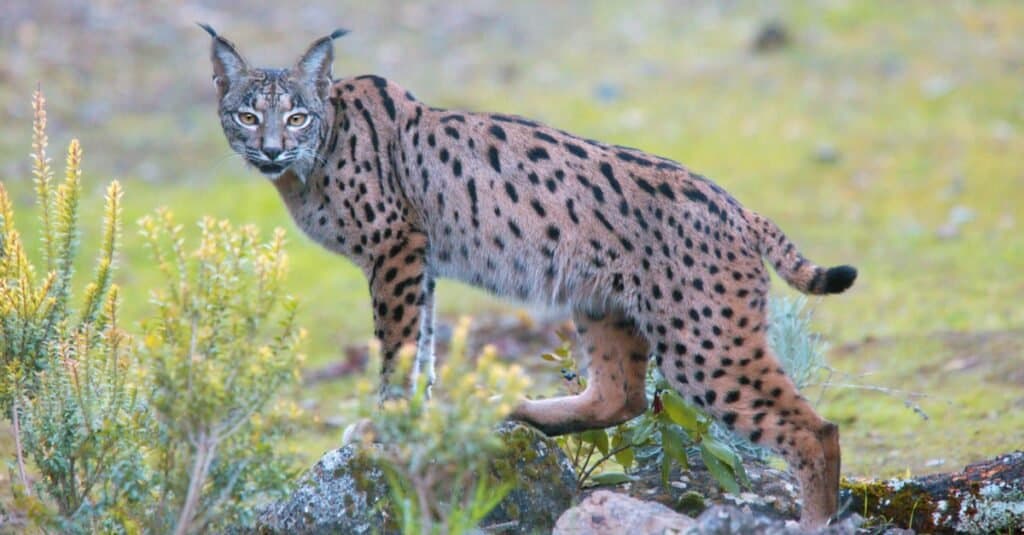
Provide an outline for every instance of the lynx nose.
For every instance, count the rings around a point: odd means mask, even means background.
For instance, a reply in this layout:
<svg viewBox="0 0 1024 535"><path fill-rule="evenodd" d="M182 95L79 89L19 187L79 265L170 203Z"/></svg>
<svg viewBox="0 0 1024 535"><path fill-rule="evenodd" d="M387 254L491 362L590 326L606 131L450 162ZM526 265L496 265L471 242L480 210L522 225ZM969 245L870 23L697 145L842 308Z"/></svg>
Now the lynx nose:
<svg viewBox="0 0 1024 535"><path fill-rule="evenodd" d="M265 146L262 150L265 155L272 161L276 159L282 152L282 148L278 147L267 147Z"/></svg>

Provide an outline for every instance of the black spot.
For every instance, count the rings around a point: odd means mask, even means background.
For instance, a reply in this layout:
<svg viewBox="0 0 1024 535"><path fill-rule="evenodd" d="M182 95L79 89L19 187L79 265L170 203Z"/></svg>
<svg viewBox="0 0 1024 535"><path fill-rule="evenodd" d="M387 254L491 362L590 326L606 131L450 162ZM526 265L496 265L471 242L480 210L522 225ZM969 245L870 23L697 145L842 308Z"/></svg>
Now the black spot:
<svg viewBox="0 0 1024 535"><path fill-rule="evenodd" d="M549 225L547 229L547 235L550 240L556 241L559 239L560 233L559 229L553 225Z"/></svg>
<svg viewBox="0 0 1024 535"><path fill-rule="evenodd" d="M495 171L501 174L501 166L499 154L498 149L494 146L490 146L488 150L488 156L490 164Z"/></svg>
<svg viewBox="0 0 1024 535"><path fill-rule="evenodd" d="M574 209L574 201L570 198L566 200L566 205L569 216L571 220L574 224L579 224L579 220L577 215Z"/></svg>
<svg viewBox="0 0 1024 535"><path fill-rule="evenodd" d="M505 115L501 114L491 114L491 119L498 121L518 124L526 126L536 127L541 126L537 123L533 121L522 118L523 117Z"/></svg>
<svg viewBox="0 0 1024 535"><path fill-rule="evenodd" d="M462 166L461 162L458 158L454 158L452 165L453 173L455 177L460 177L462 174Z"/></svg>
<svg viewBox="0 0 1024 535"><path fill-rule="evenodd" d="M542 147L535 147L528 150L526 154L528 158L531 162L536 162L543 159L550 159L547 151Z"/></svg>
<svg viewBox="0 0 1024 535"><path fill-rule="evenodd" d="M505 190L508 196L513 203L518 203L518 194L513 184L506 181L504 184Z"/></svg>
<svg viewBox="0 0 1024 535"><path fill-rule="evenodd" d="M546 217L546 211L540 201L536 199L532 199L530 203L535 212L541 217Z"/></svg>
<svg viewBox="0 0 1024 535"><path fill-rule="evenodd" d="M694 189L687 189L683 192L686 197L692 201L696 202L705 203L709 200L707 198L701 191Z"/></svg>
<svg viewBox="0 0 1024 535"><path fill-rule="evenodd" d="M737 402L740 398L740 390L730 390L724 398L724 402L729 404Z"/></svg>
<svg viewBox="0 0 1024 535"><path fill-rule="evenodd" d="M446 126L444 130L447 135L452 138L458 140L460 137L459 131L455 128L450 126Z"/></svg>
<svg viewBox="0 0 1024 535"><path fill-rule="evenodd" d="M509 219L508 224L510 230L516 238L521 238L522 234L521 230L517 224L513 221Z"/></svg>
<svg viewBox="0 0 1024 535"><path fill-rule="evenodd" d="M725 424L731 428L735 423L738 417L737 413L729 411L731 412L725 412L722 416L722 420Z"/></svg>
<svg viewBox="0 0 1024 535"><path fill-rule="evenodd" d="M585 149L578 145L571 143L567 142L563 142L563 144L570 153L579 158L584 159L588 159L588 154Z"/></svg>
<svg viewBox="0 0 1024 535"><path fill-rule="evenodd" d="M553 137L543 132L539 131L535 131L533 136L537 139L554 144L557 144L557 140Z"/></svg>
<svg viewBox="0 0 1024 535"><path fill-rule="evenodd" d="M490 125L489 131L493 136L502 141L504 141L507 139L505 131L498 125Z"/></svg>
<svg viewBox="0 0 1024 535"><path fill-rule="evenodd" d="M712 405L715 401L717 396L716 392L712 390L709 390L705 392L705 400L708 405Z"/></svg>
<svg viewBox="0 0 1024 535"><path fill-rule="evenodd" d="M594 214L601 223L606 229L610 231L614 231L614 228L601 211L597 210L594 210Z"/></svg>
<svg viewBox="0 0 1024 535"><path fill-rule="evenodd" d="M614 175L612 167L608 162L602 162L600 166L600 170L607 180L615 193L621 195L622 193L620 184Z"/></svg>

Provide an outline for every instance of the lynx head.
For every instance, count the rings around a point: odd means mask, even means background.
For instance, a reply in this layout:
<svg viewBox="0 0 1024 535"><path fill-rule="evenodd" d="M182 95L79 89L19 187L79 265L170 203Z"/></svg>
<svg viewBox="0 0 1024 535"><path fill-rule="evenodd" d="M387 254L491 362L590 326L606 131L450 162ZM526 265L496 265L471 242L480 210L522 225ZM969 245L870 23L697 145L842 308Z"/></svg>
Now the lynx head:
<svg viewBox="0 0 1024 535"><path fill-rule="evenodd" d="M211 53L214 74L213 79L219 95L219 116L226 137L232 149L271 180L275 180L290 169L304 182L315 166L318 154L330 128L328 113L328 91L332 80L333 40L348 32L340 29L315 41L291 68L283 69L252 68L237 51L233 44L219 35L208 25L200 24L213 38Z"/></svg>

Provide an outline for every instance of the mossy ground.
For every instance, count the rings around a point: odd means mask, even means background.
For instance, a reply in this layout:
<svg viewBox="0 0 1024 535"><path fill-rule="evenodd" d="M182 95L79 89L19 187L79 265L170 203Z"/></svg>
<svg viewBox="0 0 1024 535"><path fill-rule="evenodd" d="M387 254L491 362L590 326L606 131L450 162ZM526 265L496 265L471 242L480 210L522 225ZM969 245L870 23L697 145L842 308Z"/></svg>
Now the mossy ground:
<svg viewBox="0 0 1024 535"><path fill-rule="evenodd" d="M848 294L815 302L817 327L832 343L836 380L929 394L918 402L931 419L923 420L895 396L845 388L828 388L819 408L842 426L846 474L875 475L942 470L1019 446L1024 438L1022 382L1008 380L1024 361L1019 335L1001 349L978 345L968 351L931 333L1009 331L1024 326L1024 235L1019 207L1024 206L1024 40L1024 3L1011 0L972 3L816 1L771 3L549 2L422 4L391 2L332 2L296 10L263 0L244 10L212 2L199 14L185 5L162 8L132 2L82 3L82 21L65 1L18 4L1 23L0 102L7 116L0 126L0 176L16 200L20 227L32 239L37 218L32 211L28 167L30 91L40 82L51 103L51 152L59 169L60 149L72 135L84 140L87 196L83 204L86 252L96 243L102 185L112 177L124 179L127 222L166 204L183 223L205 214L289 229L292 260L290 291L302 300L311 366L341 357L339 347L371 336L367 286L354 266L313 246L292 225L272 188L228 153L215 117L205 34L191 25L200 16L237 41L255 63L289 62L313 38L340 24L356 31L337 43L336 75L376 72L394 79L434 105L519 113L589 137L632 146L679 160L720 183L748 206L775 219L812 259L825 264L853 263L861 277ZM308 406L308 426L291 444L310 461L338 442L340 432L318 423L345 411L352 384L342 381L290 393ZM129 224L118 282L125 288L124 318L137 319L148 309L146 289L159 279ZM506 310L511 306L457 284L445 283L439 288L441 317ZM748 47L761 21L779 20L790 30L791 45L771 54L753 54Z"/></svg>

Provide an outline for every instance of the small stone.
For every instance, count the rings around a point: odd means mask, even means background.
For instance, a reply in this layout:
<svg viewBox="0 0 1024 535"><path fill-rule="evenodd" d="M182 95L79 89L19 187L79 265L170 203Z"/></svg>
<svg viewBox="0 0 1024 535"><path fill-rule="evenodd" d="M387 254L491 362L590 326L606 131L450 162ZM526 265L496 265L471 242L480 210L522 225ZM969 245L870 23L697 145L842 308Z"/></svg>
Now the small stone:
<svg viewBox="0 0 1024 535"><path fill-rule="evenodd" d="M791 40L788 29L781 22L777 21L767 21L761 25L751 44L751 48L754 52L761 53L776 51L786 47L790 44Z"/></svg>
<svg viewBox="0 0 1024 535"><path fill-rule="evenodd" d="M814 160L820 163L827 164L832 164L836 163L840 160L841 155L837 148L833 144L827 143L819 143L815 149L813 155Z"/></svg>
<svg viewBox="0 0 1024 535"><path fill-rule="evenodd" d="M610 82L601 82L594 88L594 96L598 101L608 103L616 101L620 99L622 95L622 91L621 86Z"/></svg>
<svg viewBox="0 0 1024 535"><path fill-rule="evenodd" d="M648 535L683 532L693 525L693 519L673 511L660 503L644 501L621 494L605 490L599 490L590 495L578 505L566 511L559 517L552 535L614 535L623 534Z"/></svg>

